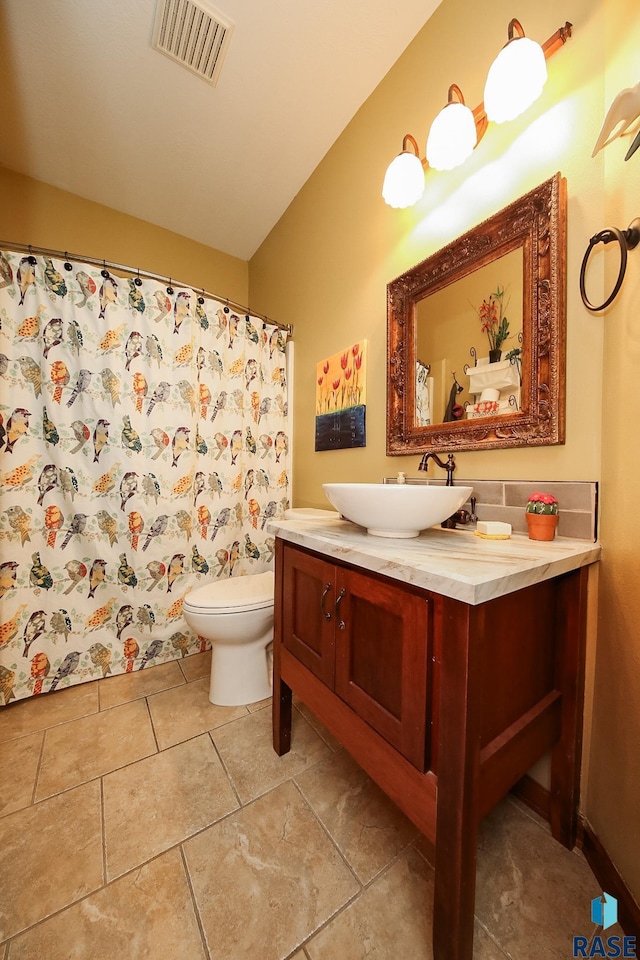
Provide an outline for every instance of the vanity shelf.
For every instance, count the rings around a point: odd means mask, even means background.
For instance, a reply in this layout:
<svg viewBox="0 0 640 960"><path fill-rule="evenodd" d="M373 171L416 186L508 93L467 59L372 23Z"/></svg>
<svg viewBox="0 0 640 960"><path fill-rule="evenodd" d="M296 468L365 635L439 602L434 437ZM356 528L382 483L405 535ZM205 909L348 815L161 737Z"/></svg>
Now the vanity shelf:
<svg viewBox="0 0 640 960"><path fill-rule="evenodd" d="M433 925L434 960L468 960L472 959L477 837L479 822L541 756L551 751L551 826L554 837L570 849L575 844L578 808L588 570L600 553L597 545L579 541L532 546L524 537L487 544L465 532L429 530L413 541L376 543L355 525L342 521L307 524L276 521L270 526L277 535L274 655L273 737L278 755L290 750L292 691L298 695L364 769L436 847Z"/></svg>

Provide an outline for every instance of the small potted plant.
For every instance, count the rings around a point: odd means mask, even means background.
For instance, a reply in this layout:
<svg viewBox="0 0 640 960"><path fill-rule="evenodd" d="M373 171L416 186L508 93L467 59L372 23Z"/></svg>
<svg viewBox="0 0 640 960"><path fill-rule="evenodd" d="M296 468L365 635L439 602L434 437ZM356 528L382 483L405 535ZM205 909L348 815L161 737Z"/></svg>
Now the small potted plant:
<svg viewBox="0 0 640 960"><path fill-rule="evenodd" d="M530 539L550 541L554 538L558 520L558 500L551 494L536 492L530 495L526 507L526 517Z"/></svg>

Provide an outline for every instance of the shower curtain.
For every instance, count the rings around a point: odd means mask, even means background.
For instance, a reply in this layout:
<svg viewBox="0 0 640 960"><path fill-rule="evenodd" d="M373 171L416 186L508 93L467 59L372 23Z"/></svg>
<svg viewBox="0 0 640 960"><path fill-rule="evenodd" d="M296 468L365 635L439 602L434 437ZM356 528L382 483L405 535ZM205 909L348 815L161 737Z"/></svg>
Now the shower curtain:
<svg viewBox="0 0 640 960"><path fill-rule="evenodd" d="M204 649L204 641L190 633L181 613L185 593L205 580L260 572L273 566L274 541L265 525L289 505L285 338L280 328L201 296L198 291L120 275L90 265L4 250L0 258L0 704L109 675L128 672Z"/></svg>

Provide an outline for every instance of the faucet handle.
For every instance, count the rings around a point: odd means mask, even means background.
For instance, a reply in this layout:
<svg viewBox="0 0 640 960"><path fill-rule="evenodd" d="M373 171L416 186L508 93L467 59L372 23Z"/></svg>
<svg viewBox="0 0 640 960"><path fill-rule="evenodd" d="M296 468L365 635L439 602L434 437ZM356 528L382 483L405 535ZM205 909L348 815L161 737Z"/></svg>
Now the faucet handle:
<svg viewBox="0 0 640 960"><path fill-rule="evenodd" d="M455 460L453 453L449 453L445 467L446 473L447 473L446 486L453 486L453 474L456 468Z"/></svg>

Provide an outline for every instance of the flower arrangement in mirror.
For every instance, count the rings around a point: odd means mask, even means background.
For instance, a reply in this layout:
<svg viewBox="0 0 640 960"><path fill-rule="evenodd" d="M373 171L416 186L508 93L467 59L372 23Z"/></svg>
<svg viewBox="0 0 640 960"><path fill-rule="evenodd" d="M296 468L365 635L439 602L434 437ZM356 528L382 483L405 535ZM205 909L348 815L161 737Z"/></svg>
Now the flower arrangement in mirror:
<svg viewBox="0 0 640 960"><path fill-rule="evenodd" d="M504 312L509 303L504 301L506 289L498 284L496 291L490 294L488 299L484 299L477 312L480 320L482 333L486 333L489 343L489 356L490 362L498 362L501 358L501 348L503 343L509 336L509 322Z"/></svg>
<svg viewBox="0 0 640 960"><path fill-rule="evenodd" d="M550 541L554 539L558 520L558 500L550 494L535 492L529 496L526 508L526 517L528 528L529 539Z"/></svg>

